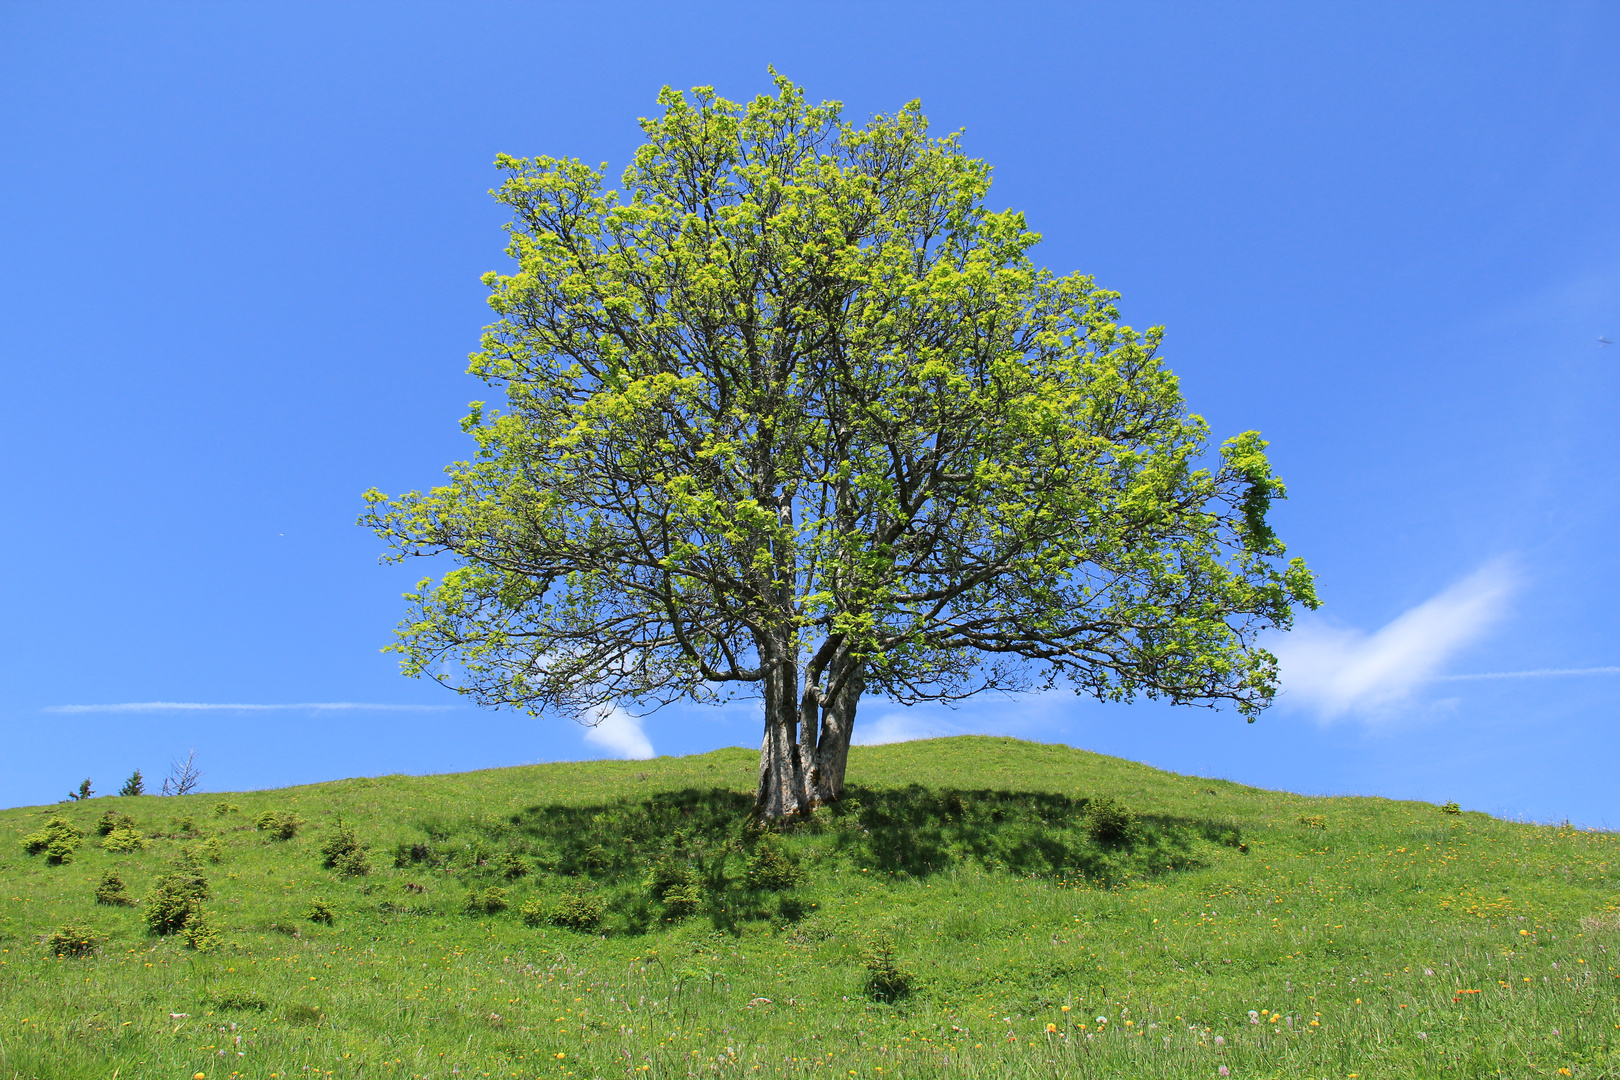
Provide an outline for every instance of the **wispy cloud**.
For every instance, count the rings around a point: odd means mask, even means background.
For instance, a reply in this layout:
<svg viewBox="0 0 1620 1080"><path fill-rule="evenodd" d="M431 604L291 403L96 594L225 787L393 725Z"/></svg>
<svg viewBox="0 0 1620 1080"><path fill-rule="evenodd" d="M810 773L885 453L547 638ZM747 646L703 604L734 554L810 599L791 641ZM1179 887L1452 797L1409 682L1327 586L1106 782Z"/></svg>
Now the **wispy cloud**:
<svg viewBox="0 0 1620 1080"><path fill-rule="evenodd" d="M1336 627L1313 618L1269 644L1280 660L1283 701L1308 707L1326 720L1354 713L1377 714L1408 695L1421 683L1433 680L1445 663L1500 622L1518 582L1507 562L1497 559L1372 633Z"/></svg>
<svg viewBox="0 0 1620 1080"><path fill-rule="evenodd" d="M854 745L872 746L918 740L960 733L930 720L920 712L887 713L870 722L857 722L851 741Z"/></svg>
<svg viewBox="0 0 1620 1080"><path fill-rule="evenodd" d="M1570 677L1616 675L1620 675L1620 666L1600 666L1602 667L1555 669L1538 669L1519 671L1478 673L1436 676L1433 681L1462 681Z"/></svg>
<svg viewBox="0 0 1620 1080"><path fill-rule="evenodd" d="M641 725L641 720L620 708L615 707L598 714L584 732L585 741L606 751L612 756L632 760L645 760L656 756L653 747Z"/></svg>
<svg viewBox="0 0 1620 1080"><path fill-rule="evenodd" d="M286 703L273 704L253 703L144 702L126 703L62 705L44 707L44 711L50 713L148 713L202 711L381 711L430 712L451 710L457 707L452 705L424 705L348 702Z"/></svg>

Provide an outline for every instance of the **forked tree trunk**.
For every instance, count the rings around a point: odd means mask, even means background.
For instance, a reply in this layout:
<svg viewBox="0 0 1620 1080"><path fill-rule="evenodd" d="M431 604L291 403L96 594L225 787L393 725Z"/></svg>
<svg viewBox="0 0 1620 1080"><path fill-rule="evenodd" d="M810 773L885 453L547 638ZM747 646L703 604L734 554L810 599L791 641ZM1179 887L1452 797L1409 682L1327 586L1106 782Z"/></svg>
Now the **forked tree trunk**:
<svg viewBox="0 0 1620 1080"><path fill-rule="evenodd" d="M826 680L830 691L823 700L812 690L799 697L797 665L784 658L771 665L764 681L764 725L755 816L762 819L779 819L805 813L842 797L849 748L857 704L864 686L858 661L843 655L835 659Z"/></svg>

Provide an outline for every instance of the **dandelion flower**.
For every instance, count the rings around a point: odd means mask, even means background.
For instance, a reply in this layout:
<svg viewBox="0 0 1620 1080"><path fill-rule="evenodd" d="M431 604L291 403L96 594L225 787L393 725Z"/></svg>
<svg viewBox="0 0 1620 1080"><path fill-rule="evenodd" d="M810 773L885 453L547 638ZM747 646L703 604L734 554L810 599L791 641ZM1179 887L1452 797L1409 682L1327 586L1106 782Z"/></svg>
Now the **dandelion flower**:
<svg viewBox="0 0 1620 1080"><path fill-rule="evenodd" d="M1054 1033L1058 1030L1054 1023L1048 1023L1046 1026L1046 1031L1049 1033Z"/></svg>

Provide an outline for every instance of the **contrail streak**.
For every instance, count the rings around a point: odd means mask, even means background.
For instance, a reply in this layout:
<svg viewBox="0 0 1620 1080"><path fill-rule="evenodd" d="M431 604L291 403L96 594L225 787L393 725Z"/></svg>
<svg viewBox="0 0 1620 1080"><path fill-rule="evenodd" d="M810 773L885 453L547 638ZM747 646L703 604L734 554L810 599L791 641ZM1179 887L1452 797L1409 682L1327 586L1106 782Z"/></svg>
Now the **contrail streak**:
<svg viewBox="0 0 1620 1080"><path fill-rule="evenodd" d="M1437 676L1431 681L1465 681L1583 676L1606 675L1620 675L1620 665L1575 669L1539 669L1523 671L1467 674Z"/></svg>

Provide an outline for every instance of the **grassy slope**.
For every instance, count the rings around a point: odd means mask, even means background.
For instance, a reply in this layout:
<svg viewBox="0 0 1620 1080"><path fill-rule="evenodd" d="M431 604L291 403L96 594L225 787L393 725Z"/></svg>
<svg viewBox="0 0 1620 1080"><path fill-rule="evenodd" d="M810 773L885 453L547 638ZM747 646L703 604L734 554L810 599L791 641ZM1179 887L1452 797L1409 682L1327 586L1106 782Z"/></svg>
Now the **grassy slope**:
<svg viewBox="0 0 1620 1080"><path fill-rule="evenodd" d="M783 895L745 888L742 818L757 759L741 749L678 759L548 765L448 776L365 779L229 796L101 798L60 810L90 834L67 866L24 855L19 839L42 824L40 808L0 812L0 1077L177 1077L838 1076L1217 1076L1255 1077L1620 1075L1620 933L1613 931L1620 874L1616 836L1444 813L1429 804L1358 798L1309 798L1175 775L1069 748L969 737L854 750L850 770L858 802L784 838L809 882ZM193 838L155 838L141 854L102 852L92 824L109 807L129 812L149 835L190 814L201 836L223 839L224 860L206 867L223 944L207 954L145 932L141 909L94 905L91 895L104 870L115 867L137 897ZM640 885L650 864L673 853L701 870L711 893L705 914L670 922ZM515 911L527 899L548 905L587 878L612 905L606 934L526 926ZM891 1005L870 998L864 961L877 930L891 934L916 990ZM1100 847L1086 835L1082 799L1107 794L1144 816L1126 847ZM373 874L347 880L321 868L320 846L342 816L372 847ZM54 957L39 938L69 920L109 936L96 956ZM295 811L307 823L297 838L278 843L250 825L266 809ZM462 912L467 888L510 887L511 911L477 918ZM503 851L527 851L537 872L510 882L495 870ZM337 909L330 928L301 918L315 896ZM400 843L419 860L392 865Z"/></svg>

